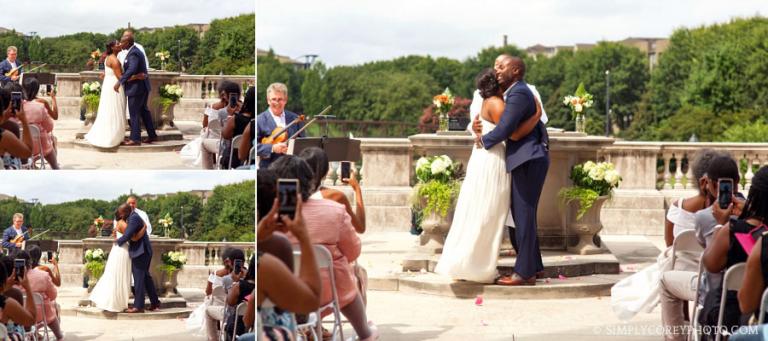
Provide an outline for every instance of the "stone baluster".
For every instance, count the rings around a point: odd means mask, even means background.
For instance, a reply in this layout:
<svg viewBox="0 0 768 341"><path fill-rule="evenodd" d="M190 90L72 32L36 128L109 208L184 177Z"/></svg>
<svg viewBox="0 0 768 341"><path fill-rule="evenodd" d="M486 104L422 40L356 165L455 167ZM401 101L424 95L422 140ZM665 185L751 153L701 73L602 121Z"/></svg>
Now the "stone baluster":
<svg viewBox="0 0 768 341"><path fill-rule="evenodd" d="M200 91L201 95L201 99L206 99L207 95L207 83L205 79L203 79L201 83L201 87Z"/></svg>
<svg viewBox="0 0 768 341"><path fill-rule="evenodd" d="M684 189L684 186L682 182L683 175L682 170L682 162L683 160L682 156L678 155L674 155L676 161L675 162L675 180L674 189Z"/></svg>
<svg viewBox="0 0 768 341"><path fill-rule="evenodd" d="M693 158L692 153L686 153L685 157L687 161L687 170L685 174L686 180L687 178L685 189L691 189L698 190L698 179L695 179L693 173Z"/></svg>
<svg viewBox="0 0 768 341"><path fill-rule="evenodd" d="M664 167L663 171L664 173L663 177L664 181L663 185L663 189L672 189L671 180L670 166L671 156L667 154L663 154Z"/></svg>
<svg viewBox="0 0 768 341"><path fill-rule="evenodd" d="M218 246L212 246L211 249L213 254L213 258L212 263L209 264L211 265L215 265L220 263L221 261L219 257L219 251Z"/></svg>
<svg viewBox="0 0 768 341"><path fill-rule="evenodd" d="M329 165L329 173L327 179L328 180L330 180L331 184L334 185L340 185L340 162L330 162Z"/></svg>
<svg viewBox="0 0 768 341"><path fill-rule="evenodd" d="M355 168L357 173L356 178L358 182L361 186L363 185L362 178L363 177L362 170L362 165L357 163L354 163L354 168Z"/></svg>
<svg viewBox="0 0 768 341"><path fill-rule="evenodd" d="M754 176L754 173L752 169L753 167L753 160L755 160L758 158L753 159L749 158L747 154L743 155L746 162L747 167L745 174L744 173L745 185L745 192L748 192L751 186L751 183Z"/></svg>

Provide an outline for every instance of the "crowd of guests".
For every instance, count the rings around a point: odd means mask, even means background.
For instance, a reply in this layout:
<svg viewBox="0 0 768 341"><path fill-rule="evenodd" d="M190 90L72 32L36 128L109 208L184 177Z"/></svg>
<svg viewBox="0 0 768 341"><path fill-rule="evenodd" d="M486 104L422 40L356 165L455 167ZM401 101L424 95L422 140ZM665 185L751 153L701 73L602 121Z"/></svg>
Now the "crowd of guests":
<svg viewBox="0 0 768 341"><path fill-rule="evenodd" d="M50 91L51 103L37 96L41 88L39 81L34 77L24 77L19 85L20 71L11 76L4 76L7 72L19 66L16 60L17 49L11 45L7 50L7 59L0 63L0 71L2 72L0 94L0 109L2 113L0 117L0 169L12 169L33 168L35 159L44 158L51 169L60 169L57 157L56 139L53 135L54 121L58 119L58 108L55 91ZM30 126L35 126L40 131L40 138L33 139L30 133ZM15 91L22 94L17 107L13 105L12 95Z"/></svg>
<svg viewBox="0 0 768 341"><path fill-rule="evenodd" d="M0 256L0 309L0 340L26 340L30 333L42 333L43 321L53 333L56 340L61 340L65 337L61 327L60 317L60 308L56 301L57 293L62 281L57 260L51 256L48 266L41 264L42 250L36 245L26 245L25 241L8 243L8 230L14 231L18 230L18 236L26 235L26 229L21 229L18 225L23 224L23 215L16 213L13 218L13 226L9 227L3 237L3 252ZM42 304L35 304L35 294L40 296Z"/></svg>
<svg viewBox="0 0 768 341"><path fill-rule="evenodd" d="M763 237L768 230L765 223L768 219L768 167L762 167L753 176L746 197L740 190L741 177L738 162L727 152L708 149L697 152L690 167L698 190L694 196L674 200L667 211L664 233L668 249L659 256L657 264L621 281L614 287L635 288L635 293L614 295L625 291L612 291L615 312L631 310L630 316L642 309L652 309L659 301L665 340L685 340L694 332L706 339L714 339L719 332L723 340L763 340L767 334L764 326L745 327L756 321L759 314L762 296L768 285L768 255L768 238ZM724 275L731 267L747 264L744 276L735 280L742 281L739 291L727 291L724 300L722 296ZM695 239L704 251L699 253L689 247L678 250L675 242L683 233ZM722 324L717 328L722 299L724 311ZM689 303L694 309L694 315L690 313Z"/></svg>
<svg viewBox="0 0 768 341"><path fill-rule="evenodd" d="M228 80L223 80L218 84L217 89L219 100L211 105L206 104L202 122L203 127L200 136L188 144L182 152L190 160L193 165L201 164L203 169L253 169L256 160L251 157L251 149L254 144L255 114L255 87L252 86L245 90L245 95L239 83ZM236 136L242 136L236 146L232 144ZM232 98L238 98L234 102Z"/></svg>
<svg viewBox="0 0 768 341"><path fill-rule="evenodd" d="M299 155L282 155L269 164L268 168L260 168L257 173L257 208L259 221L257 229L257 264L258 278L256 307L258 311L256 332L271 340L294 339L303 333L307 340L311 332L298 326L308 321L308 315L316 312L333 301L333 291L335 290L340 312L349 322L359 340L377 340L379 336L378 330L367 316L365 294L366 272L356 261L361 253L361 241L358 234L365 232L365 211L360 188L353 173L349 180L344 179L344 183L350 185L355 193L355 203L354 210L343 191L323 186L324 180L329 170L327 154L320 148L308 148ZM280 203L277 185L278 179L298 179L297 202L294 218L280 213ZM325 247L331 256L335 287L331 283L327 269L318 269L316 258L320 256L313 249L318 246ZM300 250L300 264L293 264L292 250ZM319 320L332 313L331 308L324 308L319 313ZM331 337L332 331L322 328L323 335L317 337L324 339Z"/></svg>

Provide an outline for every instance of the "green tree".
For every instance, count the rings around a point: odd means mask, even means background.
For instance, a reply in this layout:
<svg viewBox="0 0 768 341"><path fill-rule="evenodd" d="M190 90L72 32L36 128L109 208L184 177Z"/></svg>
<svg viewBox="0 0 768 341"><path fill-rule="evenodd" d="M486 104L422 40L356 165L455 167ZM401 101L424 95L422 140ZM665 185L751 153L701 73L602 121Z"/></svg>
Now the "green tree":
<svg viewBox="0 0 768 341"><path fill-rule="evenodd" d="M255 70L255 57L254 53L255 39L255 14L248 14L235 17L213 20L208 31L203 38L195 60L198 66L195 71L200 74L218 74L223 73L227 70L234 70L233 74L243 74L252 75Z"/></svg>
<svg viewBox="0 0 768 341"><path fill-rule="evenodd" d="M200 240L220 241L224 238L228 241L254 241L253 234L255 223L255 180L250 180L239 183L221 186L217 186L203 209L200 221L200 227L195 232L193 239Z"/></svg>
<svg viewBox="0 0 768 341"><path fill-rule="evenodd" d="M270 50L266 56L259 58L256 89L257 101L257 111L262 112L268 108L268 104L266 100L266 90L269 85L276 82L284 83L288 88L288 102L286 106L286 110L297 112L303 112L301 88L302 84L302 78L299 72L291 65L285 64L281 64L275 56L274 51Z"/></svg>

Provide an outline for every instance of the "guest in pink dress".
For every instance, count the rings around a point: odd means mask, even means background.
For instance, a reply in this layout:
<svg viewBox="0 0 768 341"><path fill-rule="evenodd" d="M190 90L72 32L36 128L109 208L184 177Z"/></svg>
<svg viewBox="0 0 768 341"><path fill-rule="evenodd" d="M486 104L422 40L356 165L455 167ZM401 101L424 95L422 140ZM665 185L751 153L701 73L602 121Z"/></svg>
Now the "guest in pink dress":
<svg viewBox="0 0 768 341"><path fill-rule="evenodd" d="M26 99L23 103L25 114L30 125L35 125L40 129L41 141L33 140L34 148L33 154L40 154L41 147L45 159L50 165L52 169L59 169L56 150L53 145L53 140L52 131L54 127L54 123L52 118L46 105L36 100L34 100L39 90L40 86L38 80L33 77L26 78L22 81L24 82L23 91Z"/></svg>
<svg viewBox="0 0 768 341"><path fill-rule="evenodd" d="M335 281L341 312L351 323L359 339L364 341L371 340L377 340L379 333L373 324L368 322L365 306L358 290L353 268L350 263L356 260L361 252L361 242L355 231L351 218L344 205L322 198L322 194L316 192L313 196L313 171L305 161L293 155L285 155L270 165L269 169L275 172L278 178L298 179L301 194L304 201L302 205L302 216L311 240L313 244L325 246L332 255ZM332 299L329 274L321 271L322 287L321 300L322 304L328 304ZM292 242L296 245L296 240L292 235L288 234ZM324 315L330 312L323 312Z"/></svg>
<svg viewBox="0 0 768 341"><path fill-rule="evenodd" d="M28 276L31 292L40 294L43 299L43 308L45 311L46 322L53 332L57 340L61 340L64 336L61 330L59 318L57 318L56 305L57 289L50 275L45 271L38 269L40 259L42 255L41 249L35 245L31 245L24 251L20 252L19 258L24 258L29 257L31 264L31 269L27 272L26 276ZM43 316L41 306L36 306L37 310L36 315L36 322L42 322Z"/></svg>

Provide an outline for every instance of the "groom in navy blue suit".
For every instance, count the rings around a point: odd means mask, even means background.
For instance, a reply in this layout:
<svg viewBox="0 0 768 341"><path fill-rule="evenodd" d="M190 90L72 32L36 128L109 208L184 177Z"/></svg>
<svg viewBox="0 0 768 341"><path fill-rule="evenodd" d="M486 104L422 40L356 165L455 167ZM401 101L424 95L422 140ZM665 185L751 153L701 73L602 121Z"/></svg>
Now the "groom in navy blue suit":
<svg viewBox="0 0 768 341"><path fill-rule="evenodd" d="M159 309L160 303L153 280L150 274L150 265L152 257L152 248L147 232L142 238L135 242L130 239L141 230L145 223L137 213L132 211L131 207L127 204L122 204L118 209L123 218L127 216L127 226L124 235L117 239L116 243L121 246L129 241L129 253L132 263L132 272L135 291L133 308L128 309L126 313L144 313L145 293L149 296L151 304L148 310L155 311Z"/></svg>
<svg viewBox="0 0 768 341"><path fill-rule="evenodd" d="M525 73L525 65L521 58L501 54L496 60L494 68L497 74L497 79L502 89L507 89L504 93L505 109L497 126L489 133L481 137L481 126L477 120L473 125L473 129L478 135L475 140L487 149L506 140L506 167L512 178L511 209L516 228L513 236L510 228L510 237L517 242L517 257L513 275L503 277L496 282L505 285L535 285L536 275L544 269L537 234L537 207L549 166L548 134L543 124L539 121L535 129L517 142L508 138L518 127L523 122L536 113L535 97L523 80Z"/></svg>
<svg viewBox="0 0 768 341"><path fill-rule="evenodd" d="M142 142L148 143L155 142L157 138L152 117L147 105L149 95L151 88L149 79L146 76L141 79L130 80L132 76L137 76L143 74L148 76L148 67L145 56L139 49L134 46L134 39L132 35L127 35L122 38L121 43L123 49L128 51L123 67L124 72L114 88L117 93L121 85L125 87L125 93L127 97L130 120L130 141L125 142L123 145L132 146L141 144L141 128L140 121L143 121L149 137Z"/></svg>

